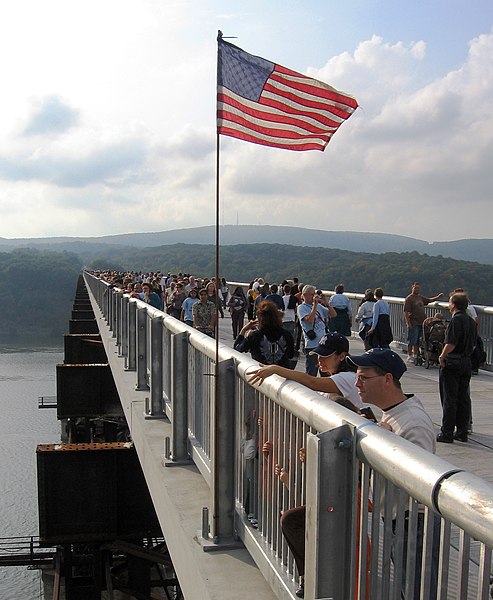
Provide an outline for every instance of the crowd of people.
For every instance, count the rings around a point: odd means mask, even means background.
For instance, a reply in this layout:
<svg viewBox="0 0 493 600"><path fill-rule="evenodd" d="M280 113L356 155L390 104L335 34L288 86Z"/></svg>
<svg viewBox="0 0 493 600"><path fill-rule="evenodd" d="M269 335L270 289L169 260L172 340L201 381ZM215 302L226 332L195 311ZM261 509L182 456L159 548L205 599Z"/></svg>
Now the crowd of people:
<svg viewBox="0 0 493 600"><path fill-rule="evenodd" d="M337 333L339 340L350 337L354 314L343 284L338 284L330 298L310 284L301 284L296 277L271 285L261 277L250 282L246 291L239 285L230 290L225 279L197 277L189 273L135 272L104 272L99 275L122 291L140 299L212 337L216 336L217 318L223 318L226 310L230 313L234 348L241 352L250 352L253 358L265 365L277 365L286 378L286 370L294 371L300 351L305 354L305 374L310 377L302 383L320 391L349 396L348 390L330 389L332 383L323 380L336 374L321 365L321 354L316 349L332 344L330 334ZM443 342L437 346L436 362L439 366L439 393L443 411L442 427L438 442L467 441L472 422L469 383L472 374L476 373L481 359L482 342L477 333L479 319L463 288L456 288L450 293L449 307L452 318L446 328L441 313L427 319L425 306L444 297L442 292L432 296L422 296L420 282L413 282L410 293L404 300L403 317L407 326L407 363L417 365L424 338L438 320L441 327ZM388 348L393 340L389 304L383 297L383 289L378 287L373 290L367 288L354 317L366 350ZM340 340L337 348L345 346ZM352 401L358 406L353 393ZM297 373L290 378L301 376Z"/></svg>
<svg viewBox="0 0 493 600"><path fill-rule="evenodd" d="M241 285L230 290L225 280L203 279L188 275L127 273L111 282L127 293L163 310L212 337L216 335L217 315L224 317L224 311L230 312L234 348L241 352L249 352L262 366L250 373L250 382L260 385L267 378L275 374L297 382L349 407L354 411L374 419L373 413L367 410L368 403L379 407L382 415L378 425L435 454L436 443L467 442L471 423L471 404L469 384L473 370L472 357L478 346L478 317L463 288L454 289L449 295L450 321L445 325L441 314L427 318L425 306L442 298L443 293L424 297L418 282L414 282L404 302L402 315L407 326L407 364L417 364L423 335L439 321L444 338L437 354L439 369L439 393L443 413L440 433L436 436L433 424L417 395L402 392L401 379L408 366L390 346L393 339L389 306L381 288L367 289L353 317L366 350L364 354L355 357L349 354L349 338L352 334L353 312L342 283L335 287L335 293L328 297L311 285L303 285L295 278L271 285L260 278L251 281L246 292ZM294 507L281 517L281 527L295 559L301 578L297 595L303 597L305 507ZM430 598L436 598L437 557L439 533L433 546ZM285 484L289 471L281 465L275 464L275 473ZM417 554L421 552L423 521L420 515L418 521ZM305 355L305 372L295 369L297 357L302 350ZM420 563L418 559L415 573L416 585L413 598L419 598ZM272 449L272 442L267 441L262 450L268 454ZM401 569L405 574L406 556Z"/></svg>
<svg viewBox="0 0 493 600"><path fill-rule="evenodd" d="M238 285L231 292L225 279L203 278L186 273L138 272L106 272L99 274L123 292L140 299L212 337L216 336L217 318L223 318L226 310L230 313L234 348L242 352L250 352L253 358L266 365L277 365L284 369L294 370L300 351L305 354L305 373L321 382L327 375L327 371L320 367L320 353L315 350L324 345L332 332L346 339L352 335L353 311L342 284L338 284L330 298L310 284L302 285L296 277L277 284L270 284L260 277L250 282L246 291ZM449 306L452 317L446 328L440 314L427 319L425 306L444 297L442 292L432 296L422 296L419 282L414 282L403 306L403 316L408 330L407 363L417 365L424 338L438 320L444 337L443 344L439 344L436 361L439 366L439 392L443 410L442 429L437 441L448 443L458 440L466 442L471 423L471 407L469 383L472 374L477 372L482 343L477 334L478 316L463 289L458 287L450 293ZM378 287L373 290L367 289L354 318L366 351L379 348L389 348L393 340L389 304L383 297L383 289ZM326 392L327 382L317 384Z"/></svg>
<svg viewBox="0 0 493 600"><path fill-rule="evenodd" d="M216 314L223 318L225 309L234 305L227 305L229 290L226 280L222 278L216 287L216 277L199 278L191 274L181 273L175 274L169 273L165 275L161 272L136 272L132 271L123 273L108 271L99 275L122 292L139 299L158 309L163 310L175 318L200 331L212 337L216 336ZM234 319L238 321L240 314Z"/></svg>

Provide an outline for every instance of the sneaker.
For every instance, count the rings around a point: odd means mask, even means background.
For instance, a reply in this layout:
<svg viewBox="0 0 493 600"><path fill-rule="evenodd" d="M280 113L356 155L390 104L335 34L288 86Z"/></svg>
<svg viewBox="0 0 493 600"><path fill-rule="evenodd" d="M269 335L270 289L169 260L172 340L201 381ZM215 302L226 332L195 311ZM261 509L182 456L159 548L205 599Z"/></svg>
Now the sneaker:
<svg viewBox="0 0 493 600"><path fill-rule="evenodd" d="M415 359L413 355L409 355L407 359L406 358L406 363L411 364L415 364Z"/></svg>
<svg viewBox="0 0 493 600"><path fill-rule="evenodd" d="M445 436L441 433L437 435L437 442L446 443L450 443L448 444L454 443L454 438Z"/></svg>
<svg viewBox="0 0 493 600"><path fill-rule="evenodd" d="M301 576L299 585L295 592L295 595L299 598L304 598L304 577L302 577Z"/></svg>
<svg viewBox="0 0 493 600"><path fill-rule="evenodd" d="M253 514L249 514L247 518L251 525L253 529L258 529L258 521Z"/></svg>

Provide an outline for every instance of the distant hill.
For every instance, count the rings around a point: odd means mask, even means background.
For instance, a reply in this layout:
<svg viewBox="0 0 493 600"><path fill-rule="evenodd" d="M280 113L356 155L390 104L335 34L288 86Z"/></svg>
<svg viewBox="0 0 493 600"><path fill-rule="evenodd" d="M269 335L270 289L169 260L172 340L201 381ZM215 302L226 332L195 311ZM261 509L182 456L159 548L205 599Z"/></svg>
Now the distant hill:
<svg viewBox="0 0 493 600"><path fill-rule="evenodd" d="M493 264L493 239L466 239L453 241L429 243L425 241L405 236L381 233L327 231L286 226L223 225L220 229L220 246L227 246L241 244L287 244L295 246L321 247L379 254L387 252L417 252L434 256L442 256L488 264ZM75 252L86 260L99 254L109 246L144 248L178 244L215 244L215 226L200 227L159 232L143 233L133 233L96 237L69 237L0 239L0 250L6 251L21 247L41 247L48 250Z"/></svg>
<svg viewBox="0 0 493 600"><path fill-rule="evenodd" d="M25 343L29 346L46 345L54 339L60 343L62 333L66 330L78 274L82 265L102 269L176 272L183 271L193 273L198 276L212 276L215 272L215 247L211 244L178 244L141 248L111 244L72 241L67 244L73 251L52 252L45 244L43 248L17 249L0 253L0 346ZM411 283L416 280L421 281L423 294L434 295L441 291L446 295L454 287L464 287L475 304L491 305L493 294L493 266L424 254L417 252L353 252L342 249L275 244L249 244L224 245L221 250L220 273L229 280L248 281L261 275L272 284L297 275L301 283L309 283L331 291L341 281L349 292L363 292L367 288L383 287L385 295L404 296L409 292ZM87 253L74 251L78 247L85 249Z"/></svg>
<svg viewBox="0 0 493 600"><path fill-rule="evenodd" d="M23 344L32 347L55 344L60 347L63 343L63 335L67 330L78 277L82 266L77 256L66 252L60 253L34 249L18 249L11 252L0 252L0 298L2 309L0 313L0 346L7 347Z"/></svg>
<svg viewBox="0 0 493 600"><path fill-rule="evenodd" d="M247 282L260 275L272 284L297 275L301 283L309 283L327 290L332 290L341 281L348 291L362 293L367 288L383 287L385 295L402 297L408 295L412 281L421 281L423 294L434 295L441 291L447 296L448 292L456 287L463 287L468 291L475 304L490 304L493 296L493 266L447 258L440 256L434 257L416 252L391 252L376 254L325 248L314 248L276 244L246 244L224 246L221 251L220 262L220 274L229 280ZM215 249L213 245L181 244L139 249L135 248L108 247L106 251L88 264L97 269L153 271L189 272L199 276L212 276L215 272Z"/></svg>

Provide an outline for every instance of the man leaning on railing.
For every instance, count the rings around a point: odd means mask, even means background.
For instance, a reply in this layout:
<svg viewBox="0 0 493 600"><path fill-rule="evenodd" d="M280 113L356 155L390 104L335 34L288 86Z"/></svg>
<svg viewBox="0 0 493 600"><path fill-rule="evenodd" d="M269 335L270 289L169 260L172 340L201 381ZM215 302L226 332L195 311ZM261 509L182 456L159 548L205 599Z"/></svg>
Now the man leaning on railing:
<svg viewBox="0 0 493 600"><path fill-rule="evenodd" d="M394 351L387 349L375 348L362 355L347 358L357 367L356 380L356 387L363 403L373 404L383 410L380 425L430 452L435 453L436 446L435 433L432 421L418 398L412 394L404 394L399 380L407 369L403 361ZM433 528L433 543L429 600L435 600L437 589L440 519L435 514ZM418 518L416 545L414 600L420 600L421 560L423 547L424 513L420 511ZM404 530L402 565L402 586L404 590L406 574L408 528L409 522L406 514ZM394 502L392 519L396 519L396 502Z"/></svg>

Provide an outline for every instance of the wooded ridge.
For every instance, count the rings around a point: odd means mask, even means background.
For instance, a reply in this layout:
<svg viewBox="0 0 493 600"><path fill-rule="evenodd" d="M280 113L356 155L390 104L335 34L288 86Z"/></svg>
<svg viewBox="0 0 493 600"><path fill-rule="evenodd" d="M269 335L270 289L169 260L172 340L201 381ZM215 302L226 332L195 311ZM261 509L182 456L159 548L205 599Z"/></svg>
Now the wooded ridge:
<svg viewBox="0 0 493 600"><path fill-rule="evenodd" d="M159 247L142 248L99 245L98 255L72 252L57 252L35 249L19 249L8 252L0 252L0 341L3 345L17 341L24 341L31 345L43 345L54 339L61 345L63 333L67 331L78 275L83 265L93 268L137 271L186 272L201 276L213 276L215 272L215 249L213 245L188 244L176 244ZM279 283L283 280L297 276L302 283L309 283L326 290L333 290L338 283L344 283L346 291L363 293L366 288L382 287L386 296L407 296L413 281L420 281L423 294L432 296L440 292L446 294L455 287L462 287L467 290L474 304L491 306L493 295L493 266L412 252L389 252L378 254L355 252L338 249L305 247L282 244L247 244L221 247L220 270L225 279L246 282L260 276L270 283Z"/></svg>

